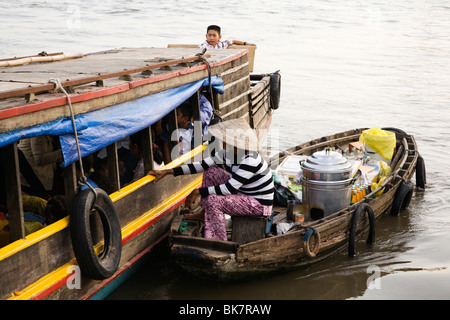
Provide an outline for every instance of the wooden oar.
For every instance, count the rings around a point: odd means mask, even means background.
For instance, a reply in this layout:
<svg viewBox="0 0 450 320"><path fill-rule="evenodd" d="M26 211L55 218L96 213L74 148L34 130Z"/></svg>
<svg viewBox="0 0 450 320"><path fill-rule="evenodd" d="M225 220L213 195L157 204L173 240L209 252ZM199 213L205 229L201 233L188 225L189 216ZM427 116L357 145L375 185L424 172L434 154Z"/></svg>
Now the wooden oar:
<svg viewBox="0 0 450 320"><path fill-rule="evenodd" d="M0 67L16 66L35 62L45 62L58 61L68 59L81 58L84 56L81 54L61 54L57 55L49 55L45 56L41 55L27 57L19 58L12 58L14 59L0 61Z"/></svg>

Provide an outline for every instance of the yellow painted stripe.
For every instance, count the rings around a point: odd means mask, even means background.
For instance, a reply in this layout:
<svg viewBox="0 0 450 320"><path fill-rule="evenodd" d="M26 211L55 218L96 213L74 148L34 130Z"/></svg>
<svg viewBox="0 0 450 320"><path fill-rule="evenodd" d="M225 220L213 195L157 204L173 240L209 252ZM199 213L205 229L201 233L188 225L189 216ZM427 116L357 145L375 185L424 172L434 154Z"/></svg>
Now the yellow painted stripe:
<svg viewBox="0 0 450 320"><path fill-rule="evenodd" d="M29 235L25 239L20 239L0 249L0 261L1 261L39 242L64 229L68 227L70 218L68 216L48 226ZM147 175L141 179L125 187L119 191L111 194L110 196L113 202L117 201L135 191L144 185L154 180L154 177ZM204 144L199 146L168 164L160 168L158 170L173 168L180 165L202 152L206 148L206 144Z"/></svg>
<svg viewBox="0 0 450 320"><path fill-rule="evenodd" d="M180 191L167 199L156 207L150 210L137 219L133 221L123 228L122 229L122 237L126 237L139 228L152 220L156 218L177 202L189 195L191 191L201 185L202 181L202 176L200 176ZM52 272L46 275L17 294L12 295L8 300L24 300L31 299L32 297L49 288L54 284L65 278L68 274L67 269L72 265L77 265L76 261L74 258L72 261L64 265ZM95 248L97 254L102 251L103 243L99 243Z"/></svg>
<svg viewBox="0 0 450 320"><path fill-rule="evenodd" d="M149 183L154 180L154 176L146 175L146 176L135 182L123 188L119 191L112 193L110 196L113 202L117 201L127 195L128 195L143 186ZM171 169L176 167L182 164L191 159L198 154L200 154L206 148L205 144L197 147L166 165L157 170Z"/></svg>
<svg viewBox="0 0 450 320"><path fill-rule="evenodd" d="M184 188L178 193L173 195L157 206L146 213L142 215L137 219L130 223L122 229L123 234L121 236L126 237L134 231L143 225L156 218L176 203L180 201L184 198L188 196L193 190L201 185L203 176L201 175L191 183Z"/></svg>
<svg viewBox="0 0 450 320"><path fill-rule="evenodd" d="M55 283L65 278L68 274L69 267L77 264L74 258L72 261L51 272L40 279L23 290L14 293L6 300L28 300L32 298L39 293L51 287Z"/></svg>

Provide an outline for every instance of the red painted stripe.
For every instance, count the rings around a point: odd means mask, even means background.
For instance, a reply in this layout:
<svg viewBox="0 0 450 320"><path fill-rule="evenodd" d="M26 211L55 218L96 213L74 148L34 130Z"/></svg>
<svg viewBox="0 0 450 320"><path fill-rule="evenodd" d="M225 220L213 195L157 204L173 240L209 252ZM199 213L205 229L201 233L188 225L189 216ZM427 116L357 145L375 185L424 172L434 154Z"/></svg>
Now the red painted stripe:
<svg viewBox="0 0 450 320"><path fill-rule="evenodd" d="M65 277L50 287L43 291L42 291L31 298L30 300L41 300L59 288L63 286L66 282L70 275L70 274Z"/></svg>
<svg viewBox="0 0 450 320"><path fill-rule="evenodd" d="M0 110L0 119L3 119L24 114L43 110L55 107L62 106L67 104L67 100L65 96L48 100L34 103L11 108ZM129 90L129 84L125 84L119 86L91 92L80 94L71 95L70 97L72 103L80 102L113 94Z"/></svg>

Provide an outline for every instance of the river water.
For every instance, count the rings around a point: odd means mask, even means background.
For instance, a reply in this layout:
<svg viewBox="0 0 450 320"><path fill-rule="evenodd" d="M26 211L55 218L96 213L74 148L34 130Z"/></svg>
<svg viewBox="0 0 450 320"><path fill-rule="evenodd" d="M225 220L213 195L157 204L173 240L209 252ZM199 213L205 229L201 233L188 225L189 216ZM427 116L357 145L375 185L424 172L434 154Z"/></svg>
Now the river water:
<svg viewBox="0 0 450 320"><path fill-rule="evenodd" d="M425 190L415 190L410 206L397 217L386 215L376 222L376 244L369 248L362 242L357 248L357 256L350 260L344 251L314 266L260 280L227 284L200 280L186 274L164 256L151 259L138 272L111 295L108 299L147 299L158 300L187 299L259 299L263 300L332 299L450 299L450 160L448 144L450 132L450 6L446 0L403 0L327 1L323 0L281 1L250 0L244 1L161 0L143 1L49 1L1 0L0 5L0 58L35 54L44 50L48 52L77 52L86 53L120 47L165 47L169 43L203 43L207 24L219 24L222 28L223 39L237 39L258 44L254 73L265 73L280 70L282 76L281 107L274 115L269 139L273 151L282 150L317 137L358 127L397 127L415 135L421 155L425 159L428 183Z"/></svg>

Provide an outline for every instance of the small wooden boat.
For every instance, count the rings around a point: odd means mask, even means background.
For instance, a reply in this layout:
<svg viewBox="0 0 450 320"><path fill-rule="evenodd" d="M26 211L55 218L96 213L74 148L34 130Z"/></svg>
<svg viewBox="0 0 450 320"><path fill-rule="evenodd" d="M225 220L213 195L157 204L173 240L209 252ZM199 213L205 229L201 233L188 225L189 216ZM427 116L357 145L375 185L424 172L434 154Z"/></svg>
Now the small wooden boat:
<svg viewBox="0 0 450 320"><path fill-rule="evenodd" d="M334 254L347 245L351 257L354 253L354 245L356 236L360 237L363 232L369 230L368 242L375 241L375 220L387 212L397 215L400 210L408 206L413 192L411 179L416 169L417 184L423 187L425 178L425 171L423 159L419 155L414 137L396 129L389 130L395 130L396 140L396 154L391 163L391 172L384 182L361 199L336 212L305 221L300 225L295 225L283 234L274 233L275 225L292 221L287 216L287 207L275 206L271 230L265 230L266 222L257 222L258 218L247 218L244 227L247 231L252 228L250 220L254 219L253 226L259 224L259 239L252 241L233 241L233 239L245 239L245 237L238 237L233 234L242 231L241 224L235 226L234 218L229 242L201 238L201 222L183 219L182 214L173 221L171 233L171 255L182 268L202 278L214 278L222 280L231 280L256 277L307 266L320 261ZM327 147L344 149L352 142L358 141L363 129L355 129L327 136L307 142L280 153L270 161L274 169L290 155L301 155L308 156ZM257 232L250 232L254 238ZM233 229L239 226L239 231Z"/></svg>
<svg viewBox="0 0 450 320"><path fill-rule="evenodd" d="M57 53L0 60L0 190L2 211L8 214L8 219L0 215L0 298L17 300L32 299L101 299L125 281L146 254L167 237L171 222L189 192L201 184L201 178L194 176L178 179L168 179L157 184L150 183L154 178L147 175L125 186L121 181L120 142L136 133L140 134L144 172L154 168L153 142L155 137L152 126L165 117L169 132L178 134L176 108L188 99L191 103L195 130L200 129L200 93L209 99L217 115L224 121L243 117L262 137L270 124L273 110L278 108L280 79L278 73L250 75L249 51L244 47L203 52L198 48L124 48L82 55ZM28 231L24 215L22 175L27 164L18 145L21 140L49 135L58 140L63 156L58 162L61 174L66 211L61 219L41 225L39 230ZM79 161L106 149L106 178L112 187L108 193L97 188L80 191ZM202 140L196 141L191 151L181 155L176 147L180 140L172 135L171 145L172 157L163 168L170 168L202 155L205 147Z"/></svg>

